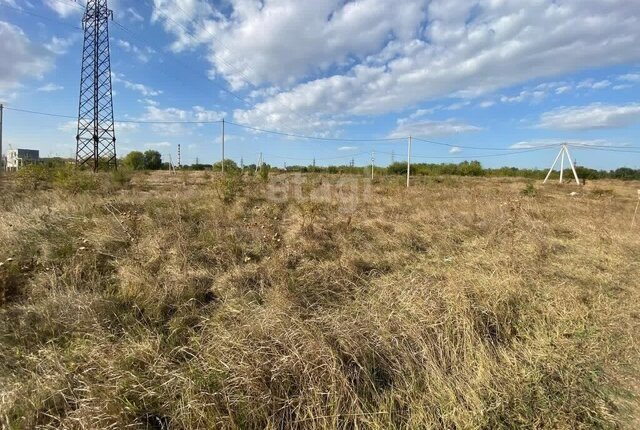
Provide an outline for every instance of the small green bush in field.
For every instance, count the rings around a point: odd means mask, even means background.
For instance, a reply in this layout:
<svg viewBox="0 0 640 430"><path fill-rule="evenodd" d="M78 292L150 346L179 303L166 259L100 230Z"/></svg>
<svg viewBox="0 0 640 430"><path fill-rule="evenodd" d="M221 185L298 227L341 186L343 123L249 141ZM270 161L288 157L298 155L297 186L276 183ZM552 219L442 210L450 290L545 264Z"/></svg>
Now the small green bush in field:
<svg viewBox="0 0 640 430"><path fill-rule="evenodd" d="M232 173L222 176L216 177L214 181L214 187L219 199L225 203L231 203L240 195L244 188L244 183L242 177L239 173Z"/></svg>
<svg viewBox="0 0 640 430"><path fill-rule="evenodd" d="M259 172L261 180L264 182L268 182L270 169L270 166L266 164L263 164L261 167Z"/></svg>
<svg viewBox="0 0 640 430"><path fill-rule="evenodd" d="M535 196L536 194L536 190L533 184L534 183L529 182L521 191L521 194L527 196Z"/></svg>
<svg viewBox="0 0 640 430"><path fill-rule="evenodd" d="M23 188L30 190L44 189L50 186L52 179L52 169L42 165L29 165L21 168L16 174L17 183Z"/></svg>
<svg viewBox="0 0 640 430"><path fill-rule="evenodd" d="M121 168L120 169L113 171L111 175L111 179L114 184L120 188L127 188L132 180L132 174L130 170Z"/></svg>
<svg viewBox="0 0 640 430"><path fill-rule="evenodd" d="M82 192L96 190L98 186L98 182L96 177L94 174L84 170L80 170L73 166L68 165L54 170L53 178L54 186L74 194Z"/></svg>

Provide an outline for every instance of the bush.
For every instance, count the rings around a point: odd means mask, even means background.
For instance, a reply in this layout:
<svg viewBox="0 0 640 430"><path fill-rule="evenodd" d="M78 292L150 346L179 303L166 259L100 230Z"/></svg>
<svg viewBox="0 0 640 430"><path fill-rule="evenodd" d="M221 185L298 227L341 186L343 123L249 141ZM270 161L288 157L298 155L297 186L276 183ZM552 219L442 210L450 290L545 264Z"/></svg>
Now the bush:
<svg viewBox="0 0 640 430"><path fill-rule="evenodd" d="M145 167L145 156L142 152L136 151L132 151L124 158L122 164L128 168L132 170L143 170Z"/></svg>
<svg viewBox="0 0 640 430"><path fill-rule="evenodd" d="M224 161L225 173L236 172L238 172L240 169L236 163L232 160L231 159L227 159ZM222 171L222 162L217 162L212 165L212 169L214 172L218 172Z"/></svg>
<svg viewBox="0 0 640 430"><path fill-rule="evenodd" d="M217 195L220 200L225 203L231 203L240 195L244 188L244 183L241 175L236 172L234 172L227 175L215 177L214 186Z"/></svg>
<svg viewBox="0 0 640 430"><path fill-rule="evenodd" d="M261 180L264 182L268 182L269 177L269 173L271 168L268 164L264 163L263 164L261 167L259 172Z"/></svg>
<svg viewBox="0 0 640 430"><path fill-rule="evenodd" d="M43 165L29 165L21 168L16 174L16 178L19 186L26 189L33 190L47 188L51 185L52 177L52 169L48 168Z"/></svg>
<svg viewBox="0 0 640 430"><path fill-rule="evenodd" d="M130 170L120 168L119 170L115 170L111 173L111 177L112 183L121 188L127 188L132 180L132 174Z"/></svg>
<svg viewBox="0 0 640 430"><path fill-rule="evenodd" d="M68 165L57 169L53 170L53 182L57 187L74 194L87 191L96 190L98 186L98 182L95 175L85 170L80 170L73 166Z"/></svg>
<svg viewBox="0 0 640 430"><path fill-rule="evenodd" d="M530 182L521 190L521 194L527 196L535 196L536 194L536 190L532 182Z"/></svg>

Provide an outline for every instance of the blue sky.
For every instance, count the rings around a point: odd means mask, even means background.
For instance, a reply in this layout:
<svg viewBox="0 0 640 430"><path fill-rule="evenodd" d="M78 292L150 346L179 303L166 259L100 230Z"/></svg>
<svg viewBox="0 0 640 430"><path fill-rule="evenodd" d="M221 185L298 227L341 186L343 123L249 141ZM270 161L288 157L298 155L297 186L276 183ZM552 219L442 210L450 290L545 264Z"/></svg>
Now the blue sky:
<svg viewBox="0 0 640 430"><path fill-rule="evenodd" d="M406 158L407 135L458 146L454 148L415 141L413 153L416 161L445 162L477 159L487 166L547 167L558 149L513 153L569 140L582 146L571 149L578 164L595 168L640 167L640 153L601 150L621 146L636 147L640 123L640 2L621 0L401 0L315 0L311 2L296 0L111 0L116 22L110 25L115 117L122 120L155 121L211 121L220 119L269 130L343 140L310 140L260 133L227 124L226 155L252 164L262 151L270 164L329 164L368 163L372 150L379 165ZM84 8L69 0L0 0L0 100L9 107L73 116L77 112L82 34L78 28ZM133 150L156 149L175 158L179 142L182 146L183 163L218 161L220 157L220 124L144 124L116 123L119 156ZM3 146L39 149L42 155L72 156L75 149L75 120L6 110ZM347 140L394 138L398 141L370 142Z"/></svg>

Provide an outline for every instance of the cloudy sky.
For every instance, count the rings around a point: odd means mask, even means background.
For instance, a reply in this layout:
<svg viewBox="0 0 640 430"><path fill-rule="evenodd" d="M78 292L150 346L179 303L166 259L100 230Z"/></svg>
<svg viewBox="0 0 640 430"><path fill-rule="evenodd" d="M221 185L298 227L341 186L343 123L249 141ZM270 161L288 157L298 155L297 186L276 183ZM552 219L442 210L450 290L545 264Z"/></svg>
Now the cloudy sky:
<svg viewBox="0 0 640 430"><path fill-rule="evenodd" d="M315 156L318 164L355 162L364 165L374 150L377 165L406 158L406 136L449 144L445 146L416 141L413 152L418 161L445 162L476 158L488 166L506 165L544 167L555 158L554 150L542 147L565 141L582 144L573 153L579 164L595 168L640 167L639 153L601 150L609 147L640 146L640 1L613 0L109 0L116 19L110 26L115 117L120 120L159 121L214 121L224 117L227 121L287 133L335 139L326 141L270 135L227 124L227 154L238 161L255 162L260 151L271 164L310 164ZM83 7L72 0L0 0L0 101L9 107L72 116L77 112L82 38L81 23ZM220 126L216 124L147 124L117 123L118 154L152 148L175 157L177 144L181 143L184 163L215 161L220 157ZM75 124L72 119L40 116L9 110L5 111L5 145L40 149L43 155L72 155L75 148ZM397 139L369 142L365 139Z"/></svg>

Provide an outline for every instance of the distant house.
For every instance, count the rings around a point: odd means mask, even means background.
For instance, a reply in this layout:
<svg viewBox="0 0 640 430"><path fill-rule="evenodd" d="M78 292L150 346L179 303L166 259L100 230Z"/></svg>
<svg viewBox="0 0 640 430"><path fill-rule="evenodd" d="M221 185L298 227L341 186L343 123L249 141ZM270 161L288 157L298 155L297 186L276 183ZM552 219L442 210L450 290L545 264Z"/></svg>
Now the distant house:
<svg viewBox="0 0 640 430"><path fill-rule="evenodd" d="M9 149L6 154L6 169L16 171L20 168L25 165L32 164L39 162L40 158L38 150L25 149Z"/></svg>

